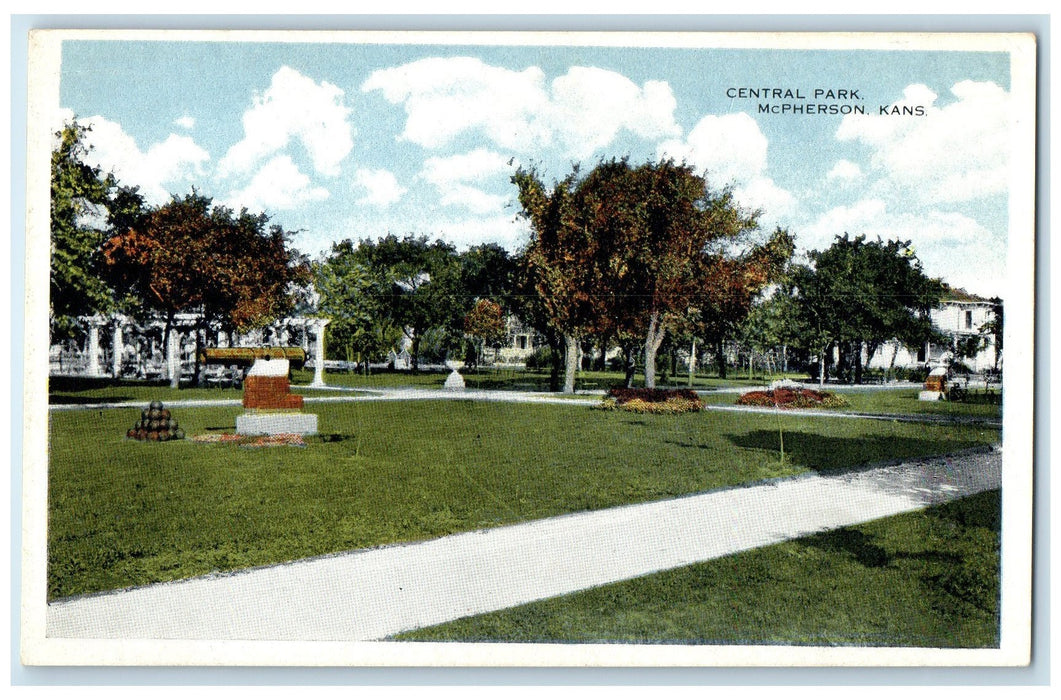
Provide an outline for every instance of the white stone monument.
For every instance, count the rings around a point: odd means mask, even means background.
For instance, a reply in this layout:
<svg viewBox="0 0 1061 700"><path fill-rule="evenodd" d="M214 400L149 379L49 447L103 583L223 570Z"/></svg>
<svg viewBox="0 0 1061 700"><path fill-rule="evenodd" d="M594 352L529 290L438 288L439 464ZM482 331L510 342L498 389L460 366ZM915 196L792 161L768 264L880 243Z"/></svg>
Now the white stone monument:
<svg viewBox="0 0 1061 700"><path fill-rule="evenodd" d="M459 371L464 365L464 361L451 360L447 360L445 364L451 371L444 383L444 388L448 390L461 390L465 389L465 382Z"/></svg>
<svg viewBox="0 0 1061 700"><path fill-rule="evenodd" d="M945 398L947 369L944 367L935 367L929 374L925 382L923 390L919 393L919 400L924 401L937 401Z"/></svg>
<svg viewBox="0 0 1061 700"><path fill-rule="evenodd" d="M246 413L236 418L236 433L243 435L271 435L286 434L313 435L318 433L318 415L301 412L303 397L290 393L288 377L291 363L286 359L256 359L245 380L243 404Z"/></svg>

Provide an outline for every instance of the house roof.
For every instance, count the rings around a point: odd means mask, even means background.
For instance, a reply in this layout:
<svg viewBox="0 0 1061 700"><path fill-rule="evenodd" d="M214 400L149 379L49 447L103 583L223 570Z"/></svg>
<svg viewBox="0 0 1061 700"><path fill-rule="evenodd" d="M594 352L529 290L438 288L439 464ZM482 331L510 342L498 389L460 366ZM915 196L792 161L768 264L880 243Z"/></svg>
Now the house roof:
<svg viewBox="0 0 1061 700"><path fill-rule="evenodd" d="M945 302L974 303L989 303L990 300L970 293L960 288L955 288L945 285L941 300Z"/></svg>

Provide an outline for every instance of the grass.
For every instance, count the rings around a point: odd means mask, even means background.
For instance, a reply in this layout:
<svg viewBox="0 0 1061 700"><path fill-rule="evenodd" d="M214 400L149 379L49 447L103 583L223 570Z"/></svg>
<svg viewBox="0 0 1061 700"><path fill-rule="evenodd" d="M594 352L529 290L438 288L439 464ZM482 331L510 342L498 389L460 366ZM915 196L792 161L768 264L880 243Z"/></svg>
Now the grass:
<svg viewBox="0 0 1061 700"><path fill-rule="evenodd" d="M966 403L946 401L922 401L918 400L920 389L893 389L891 390L859 391L839 391L850 404L846 409L837 409L869 413L888 414L916 414L947 415L986 418L1001 419L1003 406L983 403Z"/></svg>
<svg viewBox="0 0 1061 700"><path fill-rule="evenodd" d="M243 393L241 388L197 387L183 386L178 389L171 388L167 380L158 381L78 377L51 377L49 381L49 403L55 405L65 405L103 403L148 403L156 399L165 402L181 400L242 400ZM347 391L306 390L294 383L291 390L307 397L351 394ZM303 384L309 383L312 378L311 374L304 380Z"/></svg>
<svg viewBox="0 0 1061 700"><path fill-rule="evenodd" d="M864 390L826 387L826 391L831 391L841 395L849 405L839 408L814 410L830 410L834 412L854 412L881 415L913 415L952 416L1000 420L1002 416L1002 405L966 403L946 401L919 401L919 389L882 389ZM703 403L710 405L735 405L740 395L736 393L702 394Z"/></svg>
<svg viewBox="0 0 1061 700"><path fill-rule="evenodd" d="M880 460L949 452L999 440L998 431L968 426L924 426L888 422L784 416L786 464L779 465L777 417L709 412L684 416L646 416L604 412L581 406L515 404L453 401L361 402L313 405L322 432L304 448L251 449L189 442L141 443L123 437L139 416L139 408L51 412L50 422L48 591L52 599L403 541L411 541L546 516L665 498L814 470L837 471ZM189 435L233 431L239 407L174 408L173 415Z"/></svg>
<svg viewBox="0 0 1061 700"><path fill-rule="evenodd" d="M421 388L442 388L449 371L410 371L374 370L370 375L342 372L327 372L326 383L337 386L372 388L406 387ZM534 370L484 367L477 370L462 369L460 373L464 378L468 388L529 391L549 391L549 372L545 370ZM622 372L600 371L579 371L576 376L575 390L603 390L624 385L625 376ZM727 387L760 386L765 380L759 378L752 380L741 378L720 379L716 376L699 374L694 378L693 389L708 390ZM680 388L688 388L688 376L679 374L670 381L659 384ZM293 380L297 383L308 383L312 377L312 372L302 370L293 372ZM643 380L639 374L634 381Z"/></svg>
<svg viewBox="0 0 1061 700"><path fill-rule="evenodd" d="M852 645L963 648L991 648L999 645L1000 494L993 491L917 512L787 542L704 563L398 635L401 640L484 642L622 642L626 643Z"/></svg>

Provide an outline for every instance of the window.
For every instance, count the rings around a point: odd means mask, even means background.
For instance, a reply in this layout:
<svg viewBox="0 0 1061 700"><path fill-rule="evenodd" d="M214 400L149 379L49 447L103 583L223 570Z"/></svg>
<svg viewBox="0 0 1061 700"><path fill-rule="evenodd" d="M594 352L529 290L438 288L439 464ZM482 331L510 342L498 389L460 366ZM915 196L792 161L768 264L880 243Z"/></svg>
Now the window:
<svg viewBox="0 0 1061 700"><path fill-rule="evenodd" d="M965 312L965 329L972 329L973 317L973 313L970 309Z"/></svg>

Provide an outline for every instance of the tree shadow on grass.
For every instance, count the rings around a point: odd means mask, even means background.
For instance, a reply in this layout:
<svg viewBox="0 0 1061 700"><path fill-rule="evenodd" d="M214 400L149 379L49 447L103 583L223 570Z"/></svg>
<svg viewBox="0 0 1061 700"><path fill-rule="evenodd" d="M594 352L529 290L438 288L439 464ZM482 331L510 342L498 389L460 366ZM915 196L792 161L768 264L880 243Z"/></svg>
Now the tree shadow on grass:
<svg viewBox="0 0 1061 700"><path fill-rule="evenodd" d="M168 387L168 382L139 380L116 379L105 377L79 377L55 376L48 379L49 403L57 405L73 405L130 401L136 397L125 395L118 395L102 397L96 396L78 396L78 392L83 392L126 387L132 385L148 387Z"/></svg>
<svg viewBox="0 0 1061 700"><path fill-rule="evenodd" d="M881 568L889 566L895 559L905 559L953 565L961 562L961 557L952 553L936 551L908 552L890 552L877 544L878 537L854 528L842 528L829 532L810 536L800 540L805 544L825 552L849 556L865 568Z"/></svg>
<svg viewBox="0 0 1061 700"><path fill-rule="evenodd" d="M352 434L336 433L321 433L316 436L317 441L324 443L334 443L343 442L354 439L356 436Z"/></svg>
<svg viewBox="0 0 1061 700"><path fill-rule="evenodd" d="M970 447L969 442L960 440L894 436L837 437L799 431L785 431L784 436L785 461L805 467L821 474L833 474L860 470L883 462L955 452ZM781 441L778 432L773 430L757 430L746 433L725 435L735 446L771 454L776 458L780 458ZM695 445L687 443L683 446L710 449L710 445Z"/></svg>
<svg viewBox="0 0 1061 700"><path fill-rule="evenodd" d="M997 535L1001 533L1002 521L1000 494L1000 490L991 490L934 507L925 512L932 517L959 527L982 528L991 531Z"/></svg>
<svg viewBox="0 0 1061 700"><path fill-rule="evenodd" d="M49 395L49 404L54 405L81 405L111 403L117 403L121 402L132 401L135 397L132 396L120 395L104 397L92 396L75 396L53 393Z"/></svg>

